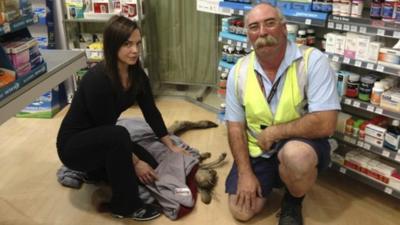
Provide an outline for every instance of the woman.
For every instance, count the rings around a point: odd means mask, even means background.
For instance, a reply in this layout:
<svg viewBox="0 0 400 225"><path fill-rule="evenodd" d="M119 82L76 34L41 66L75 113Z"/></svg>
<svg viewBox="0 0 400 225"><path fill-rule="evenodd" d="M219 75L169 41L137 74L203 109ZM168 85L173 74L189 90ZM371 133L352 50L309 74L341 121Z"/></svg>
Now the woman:
<svg viewBox="0 0 400 225"><path fill-rule="evenodd" d="M127 217L137 220L148 220L158 217L161 213L153 206L143 204L138 195L138 182L150 183L157 179L154 169L157 165L156 161L142 148L130 140L130 135L125 128L115 125L120 114L137 102L147 122L161 141L169 147L171 151L184 153L183 149L176 146L172 143L161 115L155 104L148 79L140 64L139 59L141 44L141 34L137 23L122 16L113 16L107 23L103 34L104 56L105 60L92 68L86 73L81 82L70 107L61 125L57 139L58 154L62 162L68 167L75 170L96 174L100 171L104 171L105 177L112 187L112 198L109 204L113 215L120 218Z"/></svg>

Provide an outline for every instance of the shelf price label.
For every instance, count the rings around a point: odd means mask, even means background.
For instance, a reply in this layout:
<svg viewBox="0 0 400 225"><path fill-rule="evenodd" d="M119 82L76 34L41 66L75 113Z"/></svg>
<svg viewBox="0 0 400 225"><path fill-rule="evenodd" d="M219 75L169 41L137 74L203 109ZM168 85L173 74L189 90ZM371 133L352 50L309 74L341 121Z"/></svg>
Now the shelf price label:
<svg viewBox="0 0 400 225"><path fill-rule="evenodd" d="M342 167L340 167L339 171L341 172L339 173L346 174L346 170L347 172L346 168Z"/></svg>
<svg viewBox="0 0 400 225"><path fill-rule="evenodd" d="M393 193L393 189L388 187L385 187L384 192L390 195Z"/></svg>
<svg viewBox="0 0 400 225"><path fill-rule="evenodd" d="M348 24L344 24L343 26L343 30L346 31L350 31L350 26Z"/></svg>
<svg viewBox="0 0 400 225"><path fill-rule="evenodd" d="M350 143L351 142L351 138L348 136L344 136L343 140Z"/></svg>
<svg viewBox="0 0 400 225"><path fill-rule="evenodd" d="M383 72L385 68L383 68L385 67L381 65L377 65L377 69L376 70L380 72Z"/></svg>
<svg viewBox="0 0 400 225"><path fill-rule="evenodd" d="M400 154L397 154L395 157L395 161L396 161L400 162Z"/></svg>
<svg viewBox="0 0 400 225"><path fill-rule="evenodd" d="M393 36L395 38L400 38L400 32L398 31L394 31Z"/></svg>
<svg viewBox="0 0 400 225"><path fill-rule="evenodd" d="M335 55L335 56L332 57L332 61L337 62L339 61L339 57Z"/></svg>
<svg viewBox="0 0 400 225"><path fill-rule="evenodd" d="M228 39L227 42L228 44L232 44L232 40Z"/></svg>
<svg viewBox="0 0 400 225"><path fill-rule="evenodd" d="M328 22L328 28L333 29L334 27L334 22Z"/></svg>
<svg viewBox="0 0 400 225"><path fill-rule="evenodd" d="M371 145L370 144L365 142L363 147L365 148L363 149L370 150L371 149Z"/></svg>
<svg viewBox="0 0 400 225"><path fill-rule="evenodd" d="M357 141L357 146L362 147L364 146L364 142L362 141Z"/></svg>
<svg viewBox="0 0 400 225"><path fill-rule="evenodd" d="M336 27L335 29L340 30L344 29L343 28L343 25L338 23L337 22Z"/></svg>
<svg viewBox="0 0 400 225"><path fill-rule="evenodd" d="M353 25L352 24L350 30L353 32L357 32L358 28L357 26Z"/></svg>
<svg viewBox="0 0 400 225"><path fill-rule="evenodd" d="M354 101L353 104L354 107L359 108L360 108L360 102L356 101Z"/></svg>
<svg viewBox="0 0 400 225"><path fill-rule="evenodd" d="M360 67L361 67L362 63L361 61L357 60L355 62L355 66Z"/></svg>
<svg viewBox="0 0 400 225"><path fill-rule="evenodd" d="M241 47L241 42L236 42L236 46Z"/></svg>
<svg viewBox="0 0 400 225"><path fill-rule="evenodd" d="M367 64L367 69L372 70L374 69L374 64L370 63Z"/></svg>
<svg viewBox="0 0 400 225"><path fill-rule="evenodd" d="M218 37L218 41L221 42L222 42L222 37Z"/></svg>
<svg viewBox="0 0 400 225"><path fill-rule="evenodd" d="M239 10L238 14L240 15L244 15L244 11L243 10Z"/></svg>
<svg viewBox="0 0 400 225"><path fill-rule="evenodd" d="M218 71L222 71L223 70L221 66L218 66Z"/></svg>
<svg viewBox="0 0 400 225"><path fill-rule="evenodd" d="M390 156L390 152L386 150L383 150L381 154L383 155L381 156L389 157Z"/></svg>
<svg viewBox="0 0 400 225"><path fill-rule="evenodd" d="M343 62L344 63L349 64L350 62L350 58L344 57Z"/></svg>
<svg viewBox="0 0 400 225"><path fill-rule="evenodd" d="M367 111L374 112L375 108L374 106L370 105L367 106Z"/></svg>
<svg viewBox="0 0 400 225"><path fill-rule="evenodd" d="M386 35L385 34L385 30L381 29L378 29L377 31L377 35L382 36Z"/></svg>
<svg viewBox="0 0 400 225"><path fill-rule="evenodd" d="M367 28L365 27L360 27L359 32L362 33L367 33Z"/></svg>
<svg viewBox="0 0 400 225"><path fill-rule="evenodd" d="M382 108L378 108L378 106L375 110L375 113L379 114L383 114L383 109Z"/></svg>
<svg viewBox="0 0 400 225"><path fill-rule="evenodd" d="M8 23L4 23L3 26L4 33L9 33L11 31L10 24Z"/></svg>
<svg viewBox="0 0 400 225"><path fill-rule="evenodd" d="M350 105L351 105L352 101L352 100L348 98L347 97L344 101L345 104Z"/></svg>
<svg viewBox="0 0 400 225"><path fill-rule="evenodd" d="M247 48L247 43L243 43L242 47L243 45L243 48Z"/></svg>
<svg viewBox="0 0 400 225"><path fill-rule="evenodd" d="M33 23L38 23L39 19L37 15L35 14L33 17Z"/></svg>
<svg viewBox="0 0 400 225"><path fill-rule="evenodd" d="M306 26L307 25L311 25L312 21L311 19L307 18L305 21Z"/></svg>

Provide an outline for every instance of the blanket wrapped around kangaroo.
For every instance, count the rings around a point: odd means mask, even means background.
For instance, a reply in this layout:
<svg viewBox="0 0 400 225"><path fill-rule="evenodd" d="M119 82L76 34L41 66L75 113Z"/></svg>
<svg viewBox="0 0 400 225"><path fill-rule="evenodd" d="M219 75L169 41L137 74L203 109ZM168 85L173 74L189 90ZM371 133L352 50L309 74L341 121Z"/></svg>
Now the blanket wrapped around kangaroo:
<svg viewBox="0 0 400 225"><path fill-rule="evenodd" d="M139 189L139 195L142 200L147 203L152 203L155 199L162 208L165 215L171 219L175 220L189 213L193 208L195 204L198 190L199 191L203 202L207 204L211 202L213 190L218 180L217 173L215 169L225 163L226 153L221 154L214 162L205 163L205 160L211 157L211 153L208 152L202 153L183 142L177 135L181 134L186 131L194 129L204 129L218 126L217 124L206 120L194 122L188 121L176 121L167 129L172 135L173 142L188 151L190 155L177 154L170 151L155 135L152 130L142 118L136 118L132 119L120 119L117 124L126 128L130 134L132 141L140 145L150 153L155 158L159 165L155 170L159 179L151 185L145 185ZM63 166L57 171L58 180L62 185L74 188L80 188L83 182L91 183L84 172L74 171Z"/></svg>

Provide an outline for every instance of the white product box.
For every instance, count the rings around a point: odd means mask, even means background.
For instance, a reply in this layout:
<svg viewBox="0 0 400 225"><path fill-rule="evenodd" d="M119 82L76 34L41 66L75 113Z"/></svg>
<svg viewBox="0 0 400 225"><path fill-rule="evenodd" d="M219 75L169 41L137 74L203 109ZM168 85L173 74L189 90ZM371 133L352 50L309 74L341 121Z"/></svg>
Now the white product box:
<svg viewBox="0 0 400 225"><path fill-rule="evenodd" d="M381 97L381 99L380 106L385 109L395 112L400 112L400 89L395 89L393 88L389 90L384 92Z"/></svg>
<svg viewBox="0 0 400 225"><path fill-rule="evenodd" d="M351 115L346 113L340 112L339 111L338 118L336 127L336 131L341 133L345 133L346 121L351 118Z"/></svg>
<svg viewBox="0 0 400 225"><path fill-rule="evenodd" d="M375 137L373 137L369 135L365 135L364 141L378 147L383 147L383 142L385 142L381 139L379 139Z"/></svg>
<svg viewBox="0 0 400 225"><path fill-rule="evenodd" d="M358 43L357 45L358 47L356 53L356 57L357 59L365 61L368 60L368 56L369 46L371 42L375 40L375 36L371 36L367 35L358 34L358 40L357 38Z"/></svg>
<svg viewBox="0 0 400 225"><path fill-rule="evenodd" d="M384 46L384 43L380 42L377 42L373 41L369 43L368 51L368 55L366 60L371 62L375 63L379 60L378 59L380 48Z"/></svg>
<svg viewBox="0 0 400 225"><path fill-rule="evenodd" d="M331 33L327 33L326 38L326 42L325 51L329 53L335 53L336 36L337 35L339 34L337 33L329 32Z"/></svg>
<svg viewBox="0 0 400 225"><path fill-rule="evenodd" d="M386 134L386 129L376 125L372 124L367 124L366 128L365 129L365 134L381 140L383 141L384 137L385 132Z"/></svg>
<svg viewBox="0 0 400 225"><path fill-rule="evenodd" d="M351 59L355 59L356 57L356 53L358 49L358 34L356 33L348 32L346 35L346 41L344 53L344 56Z"/></svg>
<svg viewBox="0 0 400 225"><path fill-rule="evenodd" d="M337 34L336 37L335 44L335 48L334 52L335 54L344 55L344 53L346 42L346 36L341 34Z"/></svg>

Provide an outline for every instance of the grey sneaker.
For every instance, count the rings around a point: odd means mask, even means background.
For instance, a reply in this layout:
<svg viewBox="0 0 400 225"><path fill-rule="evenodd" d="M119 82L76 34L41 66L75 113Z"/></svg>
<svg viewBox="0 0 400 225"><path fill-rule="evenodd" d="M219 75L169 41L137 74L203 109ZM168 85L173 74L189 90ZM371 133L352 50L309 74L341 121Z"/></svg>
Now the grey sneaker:
<svg viewBox="0 0 400 225"><path fill-rule="evenodd" d="M123 218L128 218L139 221L146 221L154 219L160 216L161 214L159 209L152 205L145 204L145 205L134 212L132 214L123 216L121 215L116 214L112 214L113 217L122 219Z"/></svg>
<svg viewBox="0 0 400 225"><path fill-rule="evenodd" d="M284 200L282 203L279 221L279 225L303 225L302 206L301 204L297 204L289 202Z"/></svg>

